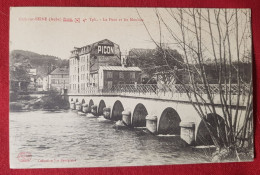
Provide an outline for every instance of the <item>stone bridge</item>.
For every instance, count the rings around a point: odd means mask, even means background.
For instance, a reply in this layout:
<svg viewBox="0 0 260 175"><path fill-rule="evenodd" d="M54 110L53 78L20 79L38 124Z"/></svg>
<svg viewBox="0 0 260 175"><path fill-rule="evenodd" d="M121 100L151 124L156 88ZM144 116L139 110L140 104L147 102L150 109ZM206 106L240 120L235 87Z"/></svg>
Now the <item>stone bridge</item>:
<svg viewBox="0 0 260 175"><path fill-rule="evenodd" d="M122 119L122 111L126 110L131 112L131 125L134 127L146 127L146 116L157 116L157 134L161 134L180 135L181 127L180 123L191 123L195 124L194 136L196 141L200 136L200 139L209 140L209 136L201 119L201 118L196 111L187 97L185 93L167 93L169 92L155 93L126 92L108 93L101 92L94 90L82 93L69 93L69 102L78 102L82 104L86 103L90 106L95 105L97 106L97 111L98 115L103 115L103 108L107 107L111 108L111 119L116 121ZM216 102L219 98L217 94L214 99L215 99L216 109L219 118L223 117L223 112L220 103ZM244 115L244 106L240 106L240 115ZM213 120L212 114L208 113L208 117ZM235 96L231 98L235 99ZM197 134L199 131L200 135ZM204 105L209 105L205 103Z"/></svg>

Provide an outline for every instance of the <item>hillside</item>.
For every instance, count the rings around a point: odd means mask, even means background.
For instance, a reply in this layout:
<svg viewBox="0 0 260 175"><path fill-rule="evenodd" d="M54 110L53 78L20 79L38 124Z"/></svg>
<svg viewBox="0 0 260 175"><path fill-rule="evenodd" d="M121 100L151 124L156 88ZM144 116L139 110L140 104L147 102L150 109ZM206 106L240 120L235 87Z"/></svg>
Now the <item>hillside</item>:
<svg viewBox="0 0 260 175"><path fill-rule="evenodd" d="M15 64L30 64L32 68L36 68L37 70L37 75L43 76L45 75L56 67L60 67L69 66L69 63L68 59L62 59L54 56L48 55L43 55L29 51L19 50L13 50L10 54L10 65Z"/></svg>

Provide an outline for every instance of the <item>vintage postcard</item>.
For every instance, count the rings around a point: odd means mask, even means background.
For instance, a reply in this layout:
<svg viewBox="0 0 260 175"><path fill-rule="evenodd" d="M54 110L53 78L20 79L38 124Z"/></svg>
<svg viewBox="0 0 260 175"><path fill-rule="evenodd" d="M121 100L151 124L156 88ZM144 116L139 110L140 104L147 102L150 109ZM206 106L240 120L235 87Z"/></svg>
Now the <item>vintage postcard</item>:
<svg viewBox="0 0 260 175"><path fill-rule="evenodd" d="M251 9L146 8L98 8L76 7L10 7L10 113L9 117L10 127L10 167L19 169L30 168L96 167L191 164L199 163L252 161L254 157L252 57Z"/></svg>

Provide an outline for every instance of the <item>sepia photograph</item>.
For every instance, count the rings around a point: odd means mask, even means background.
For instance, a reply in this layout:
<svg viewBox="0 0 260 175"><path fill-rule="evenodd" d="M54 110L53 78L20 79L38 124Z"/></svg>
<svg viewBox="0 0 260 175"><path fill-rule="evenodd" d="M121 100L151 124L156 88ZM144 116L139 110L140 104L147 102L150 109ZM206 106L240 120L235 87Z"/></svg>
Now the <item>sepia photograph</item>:
<svg viewBox="0 0 260 175"><path fill-rule="evenodd" d="M10 7L9 74L9 143L10 169L40 168L112 167L210 163L231 162L246 162L254 160L253 95L251 9L201 8L143 8L99 7Z"/></svg>

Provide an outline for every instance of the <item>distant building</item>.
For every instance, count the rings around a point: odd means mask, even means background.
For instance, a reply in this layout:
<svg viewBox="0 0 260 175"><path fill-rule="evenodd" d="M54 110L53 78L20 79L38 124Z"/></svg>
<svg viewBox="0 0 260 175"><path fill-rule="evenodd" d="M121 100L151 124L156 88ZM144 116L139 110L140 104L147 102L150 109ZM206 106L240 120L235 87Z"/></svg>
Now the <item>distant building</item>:
<svg viewBox="0 0 260 175"><path fill-rule="evenodd" d="M68 89L69 87L69 70L66 66L65 68L57 68L48 75L48 80L47 78L48 84L48 90L55 90L61 93L64 89ZM46 81L45 79L44 81Z"/></svg>
<svg viewBox="0 0 260 175"><path fill-rule="evenodd" d="M48 80L49 76L50 75L45 75L47 76L43 77L43 91L48 91L48 90L49 82L48 84L49 80L48 82L49 78Z"/></svg>
<svg viewBox="0 0 260 175"><path fill-rule="evenodd" d="M69 63L70 67L69 66L70 78L70 91L75 92L79 92L87 87L98 87L98 76L97 72L98 72L100 66L117 66L121 65L121 55L119 46L111 41L106 39L99 41L89 45L84 46L80 48L76 48L71 51L71 55Z"/></svg>
<svg viewBox="0 0 260 175"><path fill-rule="evenodd" d="M43 78L39 77L36 79L36 85L37 89L35 90L39 91L43 91Z"/></svg>
<svg viewBox="0 0 260 175"><path fill-rule="evenodd" d="M36 91L36 75L30 74L29 73L30 77L30 82L27 88L29 92L30 91Z"/></svg>
<svg viewBox="0 0 260 175"><path fill-rule="evenodd" d="M27 91L29 83L30 83L30 81L26 79L21 79L19 80L15 78L10 78L10 90L13 91Z"/></svg>
<svg viewBox="0 0 260 175"><path fill-rule="evenodd" d="M116 44L111 41L105 39L94 43L80 48L76 48L72 51L69 63L70 67L69 69L70 83L70 92L77 93L84 92L87 88L91 87L95 87L100 89L109 88L115 85L124 84L138 84L142 82L140 76L141 70L137 67L126 67L127 57L121 54L119 45Z"/></svg>
<svg viewBox="0 0 260 175"><path fill-rule="evenodd" d="M99 80L98 84L100 89L106 88L110 88L114 85L123 84L139 84L141 83L141 79L140 77L141 73L141 69L137 67L131 67L113 66L100 66L98 72L98 77L99 75L98 82Z"/></svg>
<svg viewBox="0 0 260 175"><path fill-rule="evenodd" d="M29 71L29 75L36 76L37 74L37 69L30 68Z"/></svg>

